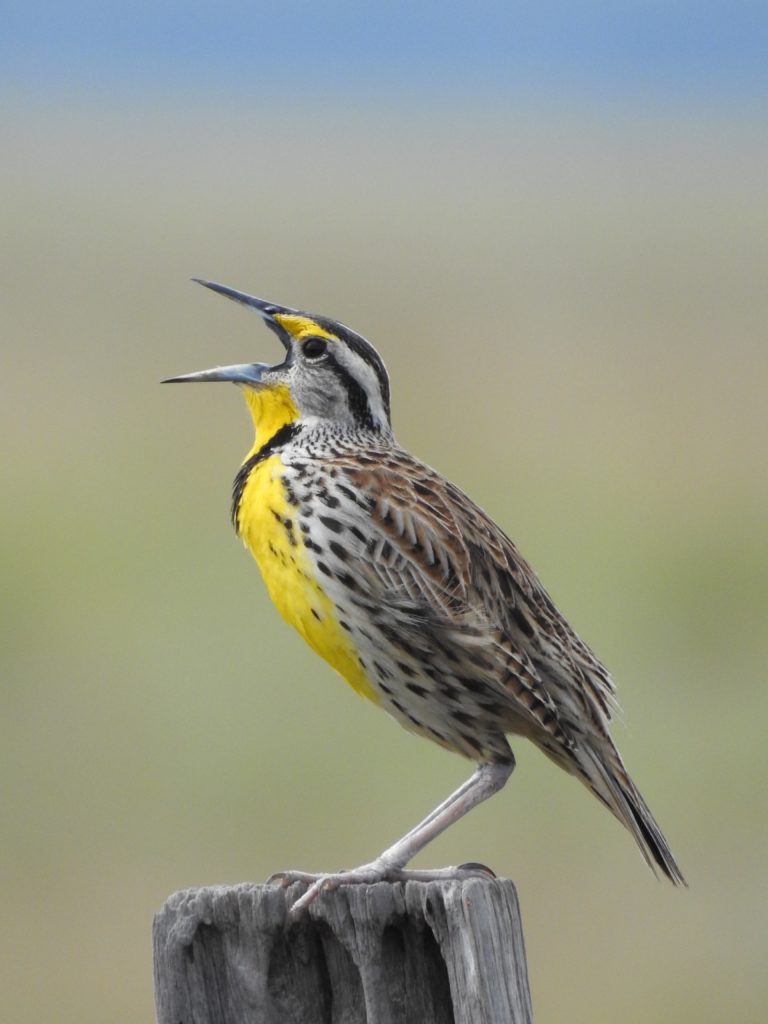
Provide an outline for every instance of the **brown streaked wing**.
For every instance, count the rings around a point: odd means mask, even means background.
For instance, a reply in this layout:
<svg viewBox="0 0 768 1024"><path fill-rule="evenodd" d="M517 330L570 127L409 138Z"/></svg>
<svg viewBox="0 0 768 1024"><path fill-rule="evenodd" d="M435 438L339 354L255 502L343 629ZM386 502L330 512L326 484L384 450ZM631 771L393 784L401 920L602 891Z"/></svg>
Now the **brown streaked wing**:
<svg viewBox="0 0 768 1024"><path fill-rule="evenodd" d="M376 546L386 545L390 560L383 559L391 582L393 572L411 598L417 597L445 615L449 623L484 620L495 635L495 644L512 656L525 658L532 676L539 678L557 713L564 721L590 723L597 733L605 734L615 704L614 685L608 672L561 615L532 569L497 524L461 490L402 449L391 449L362 466L353 456L338 455L334 460L355 489L369 497L371 523L379 537L371 549L373 570L377 570Z"/></svg>
<svg viewBox="0 0 768 1024"><path fill-rule="evenodd" d="M445 501L443 480L432 470L400 451L382 454L376 465L359 463L354 456L334 456L333 461L367 507L369 540L364 555L364 564L358 567L367 584L368 598L389 608L406 630L412 624L442 636L443 647L452 645L466 666L493 689L510 710L510 720L523 725L509 731L520 731L534 738L543 733L562 749L573 745L561 726L558 709L525 650L512 643L479 600L472 582L471 559L455 504ZM479 668L481 658L486 667Z"/></svg>

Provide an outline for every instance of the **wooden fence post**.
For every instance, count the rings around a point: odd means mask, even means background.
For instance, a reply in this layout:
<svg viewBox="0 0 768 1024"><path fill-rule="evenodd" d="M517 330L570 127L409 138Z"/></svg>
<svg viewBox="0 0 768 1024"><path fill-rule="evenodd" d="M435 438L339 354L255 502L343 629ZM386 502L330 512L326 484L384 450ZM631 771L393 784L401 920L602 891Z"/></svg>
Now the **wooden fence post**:
<svg viewBox="0 0 768 1024"><path fill-rule="evenodd" d="M158 1024L450 1024L529 1024L532 1020L522 928L515 889L511 881L476 878L465 880L344 886L320 895L300 922L288 922L287 910L306 887L246 884L189 890L173 894L156 917L154 927L154 973Z"/></svg>

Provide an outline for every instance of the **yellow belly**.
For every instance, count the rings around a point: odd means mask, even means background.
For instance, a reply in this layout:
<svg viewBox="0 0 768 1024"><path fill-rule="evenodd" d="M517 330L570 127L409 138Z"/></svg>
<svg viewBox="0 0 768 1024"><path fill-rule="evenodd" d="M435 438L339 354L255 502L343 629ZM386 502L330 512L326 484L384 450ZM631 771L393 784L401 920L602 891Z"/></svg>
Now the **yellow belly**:
<svg viewBox="0 0 768 1024"><path fill-rule="evenodd" d="M318 580L314 565L304 545L295 510L287 501L281 479L284 468L279 455L273 455L253 467L243 490L238 511L239 533L257 562L271 598L285 620L297 630L308 644L338 672L360 694L378 703L379 697L360 665L350 637L339 625L334 605L326 595Z"/></svg>

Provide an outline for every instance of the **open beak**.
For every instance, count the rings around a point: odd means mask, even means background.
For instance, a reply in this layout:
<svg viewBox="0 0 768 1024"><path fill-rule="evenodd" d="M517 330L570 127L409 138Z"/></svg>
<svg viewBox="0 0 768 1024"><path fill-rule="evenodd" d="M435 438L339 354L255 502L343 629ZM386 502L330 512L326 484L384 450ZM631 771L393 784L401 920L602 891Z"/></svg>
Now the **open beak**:
<svg viewBox="0 0 768 1024"><path fill-rule="evenodd" d="M263 372L274 368L266 364L254 363L256 364L239 364L215 368L164 379L161 383L200 382L220 382L224 381L239 384L253 385L261 383Z"/></svg>
<svg viewBox="0 0 768 1024"><path fill-rule="evenodd" d="M278 337L288 354L290 351L290 336L275 318L275 314L296 314L296 310L254 297L214 282L193 278L192 280L255 311ZM275 368L267 364L256 363L252 364L239 364L206 370L165 379L162 383L193 382L215 382L226 381L238 384L252 385L261 383L263 372Z"/></svg>

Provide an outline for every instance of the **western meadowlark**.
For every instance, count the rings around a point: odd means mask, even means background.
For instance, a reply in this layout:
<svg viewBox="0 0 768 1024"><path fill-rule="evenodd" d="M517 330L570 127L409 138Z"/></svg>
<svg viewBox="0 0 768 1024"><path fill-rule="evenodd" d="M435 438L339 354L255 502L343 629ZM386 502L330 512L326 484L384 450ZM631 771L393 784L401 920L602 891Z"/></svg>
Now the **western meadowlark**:
<svg viewBox="0 0 768 1024"><path fill-rule="evenodd" d="M301 911L322 887L389 879L446 877L462 870L404 871L405 865L437 835L504 785L516 764L506 735L526 736L557 764L585 784L634 836L648 864L679 884L685 881L660 829L627 772L608 731L615 690L609 673L566 622L530 567L500 528L463 492L396 444L390 423L390 381L380 356L364 338L336 321L258 299L213 282L197 282L255 311L276 334L287 353L281 364L239 364L171 378L169 382L228 381L241 386L255 426L255 443L235 478L232 505L234 527L256 559L272 599L283 616L355 690L383 708L404 727L478 763L474 774L419 824L370 863L354 870L322 875L286 871L276 878L313 882L294 910Z"/></svg>

